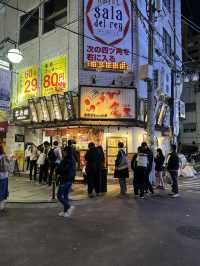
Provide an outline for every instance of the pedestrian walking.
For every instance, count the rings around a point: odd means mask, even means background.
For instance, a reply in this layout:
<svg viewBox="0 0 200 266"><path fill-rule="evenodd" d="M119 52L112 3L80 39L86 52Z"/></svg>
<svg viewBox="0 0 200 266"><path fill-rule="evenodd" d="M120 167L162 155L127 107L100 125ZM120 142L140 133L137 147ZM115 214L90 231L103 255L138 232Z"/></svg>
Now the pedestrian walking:
<svg viewBox="0 0 200 266"><path fill-rule="evenodd" d="M65 147L63 151L63 158L58 166L56 171L58 176L59 186L57 194L57 197L61 204L63 205L64 209L63 211L59 213L59 216L68 217L70 217L74 208L74 206L70 206L69 200L68 196L72 186L73 180L73 178L75 174L76 168L76 164L75 160L73 156L72 149L69 147Z"/></svg>
<svg viewBox="0 0 200 266"><path fill-rule="evenodd" d="M95 190L96 196L98 196L100 192L100 155L98 151L93 142L90 142L88 146L88 151L87 151L85 156L86 166L86 170L88 185L88 195L89 197L93 197L93 190Z"/></svg>
<svg viewBox="0 0 200 266"><path fill-rule="evenodd" d="M150 181L150 175L152 170L154 155L153 157L153 153L148 146L146 142L142 142L141 146L144 153L146 153L148 158L148 163L146 179L145 184L145 192L148 193L148 189L152 194L154 194L154 190L152 185Z"/></svg>
<svg viewBox="0 0 200 266"><path fill-rule="evenodd" d="M28 171L30 166L30 162L31 150L31 145L27 145L26 149L25 150L25 155L26 169Z"/></svg>
<svg viewBox="0 0 200 266"><path fill-rule="evenodd" d="M44 170L44 174L43 179L45 183L47 183L49 171L49 163L48 154L50 150L51 146L50 148L50 143L47 141L46 140L43 144L45 156Z"/></svg>
<svg viewBox="0 0 200 266"><path fill-rule="evenodd" d="M131 167L134 173L134 177L133 181L134 193L137 197L140 191L140 198L144 199L144 194L146 178L147 174L148 162L148 157L146 153L145 152L144 148L140 147L138 147L138 152L134 155L132 160L131 163Z"/></svg>
<svg viewBox="0 0 200 266"><path fill-rule="evenodd" d="M68 140L68 147L71 149L73 158L74 158L76 165L79 161L79 155L77 150L76 149L75 144L76 144L75 140ZM75 167L75 172L74 172L75 174L73 178L73 184L75 181L76 173L76 169Z"/></svg>
<svg viewBox="0 0 200 266"><path fill-rule="evenodd" d="M178 197L179 197L178 180L179 161L179 159L178 155L176 151L176 147L177 148L175 144L172 144L171 147L171 153L169 155L167 165L167 169L170 174L172 181L172 194L171 196L175 198Z"/></svg>
<svg viewBox="0 0 200 266"><path fill-rule="evenodd" d="M164 166L165 158L161 149L159 147L157 150L157 154L154 160L155 162L155 166L156 176L158 181L158 185L157 188L161 189L165 189L165 185L163 173L164 169Z"/></svg>
<svg viewBox="0 0 200 266"><path fill-rule="evenodd" d="M53 144L53 148L50 149L48 154L49 166L50 170L48 184L50 187L52 183L52 179L55 172L56 168L60 163L62 159L62 152L60 146L59 148L59 144L58 141L54 141Z"/></svg>
<svg viewBox="0 0 200 266"><path fill-rule="evenodd" d="M118 149L119 149L115 162L115 168L114 177L117 178L118 178L120 186L120 194L123 195L121 196L126 195L127 191L126 180L129 176L128 161L126 152L124 148L124 144L121 142L119 142L118 145Z"/></svg>
<svg viewBox="0 0 200 266"><path fill-rule="evenodd" d="M38 151L36 145L34 144L32 144L31 147L30 163L30 181L32 181L32 174L34 177L34 181L36 181L37 169L37 161L39 154L38 156ZM34 171L34 175L33 173Z"/></svg>
<svg viewBox="0 0 200 266"><path fill-rule="evenodd" d="M5 153L2 145L0 145L0 211L3 211L5 208L5 202L8 197L8 185L9 167L9 161Z"/></svg>
<svg viewBox="0 0 200 266"><path fill-rule="evenodd" d="M46 154L44 152L44 147L42 147L44 146L40 147L39 152L39 158L38 156L37 164L39 168L39 184L42 184L43 181L44 183L47 182L45 174L45 164Z"/></svg>

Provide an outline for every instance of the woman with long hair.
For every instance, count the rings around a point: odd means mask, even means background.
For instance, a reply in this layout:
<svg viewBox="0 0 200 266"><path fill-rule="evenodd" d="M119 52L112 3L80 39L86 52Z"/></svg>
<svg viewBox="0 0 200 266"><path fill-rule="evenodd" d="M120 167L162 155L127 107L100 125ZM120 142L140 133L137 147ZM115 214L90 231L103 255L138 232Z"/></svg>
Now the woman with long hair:
<svg viewBox="0 0 200 266"><path fill-rule="evenodd" d="M8 184L9 166L9 161L5 153L2 145L0 145L0 211L3 211L5 208L5 202L8 196Z"/></svg>
<svg viewBox="0 0 200 266"><path fill-rule="evenodd" d="M158 180L158 184L157 188L161 189L165 189L165 185L163 173L164 168L164 164L165 158L161 149L159 147L157 150L157 154L155 158L155 165L156 175Z"/></svg>

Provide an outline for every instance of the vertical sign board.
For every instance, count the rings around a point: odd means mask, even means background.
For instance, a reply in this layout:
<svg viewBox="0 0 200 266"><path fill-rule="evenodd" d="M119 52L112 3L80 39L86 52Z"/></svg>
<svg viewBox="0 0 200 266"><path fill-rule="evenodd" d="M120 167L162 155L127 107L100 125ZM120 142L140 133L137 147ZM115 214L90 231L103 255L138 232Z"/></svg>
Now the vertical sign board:
<svg viewBox="0 0 200 266"><path fill-rule="evenodd" d="M42 96L50 96L54 94L64 94L67 90L68 83L67 78L67 60L66 56L61 56L48 60L47 60L42 63Z"/></svg>
<svg viewBox="0 0 200 266"><path fill-rule="evenodd" d="M29 98L37 97L38 95L38 66L36 65L32 65L32 66L19 70L18 79L18 104L20 105L26 103Z"/></svg>
<svg viewBox="0 0 200 266"><path fill-rule="evenodd" d="M84 64L85 68L94 69L99 69L114 71L122 71L126 70L131 69L132 61L132 21L131 0L112 0L107 1L103 0L84 0Z"/></svg>
<svg viewBox="0 0 200 266"><path fill-rule="evenodd" d="M0 110L3 111L8 111L10 106L10 97L11 79L11 72L9 70L1 69L0 70Z"/></svg>

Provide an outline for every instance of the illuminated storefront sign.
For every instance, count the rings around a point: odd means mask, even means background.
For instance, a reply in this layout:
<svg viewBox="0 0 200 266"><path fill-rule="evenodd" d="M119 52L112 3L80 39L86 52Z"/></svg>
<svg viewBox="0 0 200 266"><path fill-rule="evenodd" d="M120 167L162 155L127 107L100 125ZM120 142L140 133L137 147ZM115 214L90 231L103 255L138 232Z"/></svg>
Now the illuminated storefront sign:
<svg viewBox="0 0 200 266"><path fill-rule="evenodd" d="M49 96L55 94L62 94L67 91L68 86L67 75L67 61L66 56L61 56L48 60L47 60L42 63L42 96Z"/></svg>
<svg viewBox="0 0 200 266"><path fill-rule="evenodd" d="M29 107L20 107L22 108L17 108L13 110L13 117L14 121L29 120L30 118L30 112Z"/></svg>
<svg viewBox="0 0 200 266"><path fill-rule="evenodd" d="M136 100L135 89L108 88L98 87L81 87L80 111L80 117L87 119L134 119L136 116Z"/></svg>
<svg viewBox="0 0 200 266"><path fill-rule="evenodd" d="M84 64L85 68L96 69L112 70L117 71L123 71L131 68L132 60L132 41L131 2L128 0L114 0L110 1L96 0L84 0Z"/></svg>
<svg viewBox="0 0 200 266"><path fill-rule="evenodd" d="M18 104L22 104L30 98L37 97L38 95L38 66L36 65L35 65L19 70L18 79Z"/></svg>

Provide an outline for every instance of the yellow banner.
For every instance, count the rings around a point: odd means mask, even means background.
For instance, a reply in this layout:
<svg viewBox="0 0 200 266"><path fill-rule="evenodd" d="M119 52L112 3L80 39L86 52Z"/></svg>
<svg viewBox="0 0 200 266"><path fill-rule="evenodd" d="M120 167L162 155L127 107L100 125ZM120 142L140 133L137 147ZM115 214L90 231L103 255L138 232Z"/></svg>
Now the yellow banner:
<svg viewBox="0 0 200 266"><path fill-rule="evenodd" d="M61 56L48 60L47 60L42 63L42 96L49 96L55 94L62 94L67 91L68 86L67 73L67 60L66 56Z"/></svg>
<svg viewBox="0 0 200 266"><path fill-rule="evenodd" d="M38 67L37 65L33 65L29 67L21 70L19 70L18 79L18 104L22 104L26 102L29 98L37 97L38 95Z"/></svg>

